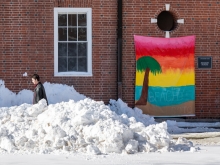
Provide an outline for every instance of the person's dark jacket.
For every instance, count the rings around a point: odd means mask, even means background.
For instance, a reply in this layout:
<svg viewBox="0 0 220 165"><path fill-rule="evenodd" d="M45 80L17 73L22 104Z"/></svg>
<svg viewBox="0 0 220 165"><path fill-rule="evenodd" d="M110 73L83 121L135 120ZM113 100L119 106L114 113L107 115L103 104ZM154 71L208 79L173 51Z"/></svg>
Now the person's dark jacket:
<svg viewBox="0 0 220 165"><path fill-rule="evenodd" d="M47 106L48 104L48 102L45 90L43 85L40 81L36 86L34 90L33 103L33 104L37 104L40 100L44 98L47 102Z"/></svg>

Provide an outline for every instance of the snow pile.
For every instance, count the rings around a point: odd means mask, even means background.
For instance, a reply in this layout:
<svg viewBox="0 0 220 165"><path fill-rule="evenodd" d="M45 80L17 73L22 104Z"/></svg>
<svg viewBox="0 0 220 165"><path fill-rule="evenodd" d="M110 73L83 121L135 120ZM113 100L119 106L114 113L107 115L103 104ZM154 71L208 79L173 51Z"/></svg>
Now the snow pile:
<svg viewBox="0 0 220 165"><path fill-rule="evenodd" d="M138 152L154 152L158 151L162 152L167 151L193 151L197 150L193 147L192 143L183 138L179 138L177 141L173 140L167 131L167 126L166 122L155 124L154 119L149 116L142 114L140 110L136 109L133 110L120 100L117 101L111 100L109 106L105 105L102 101L96 101L86 98L77 102L73 100L66 102L57 103L46 106L46 101L42 100L37 104L33 105L27 104L23 104L19 106L7 107L0 108L0 152L23 153L43 153L66 152L70 153L77 152L92 154L125 153L132 154Z"/></svg>
<svg viewBox="0 0 220 165"><path fill-rule="evenodd" d="M0 79L0 107L4 106L13 105L14 103L15 97L16 99L16 94L12 92L7 88L5 88L4 81Z"/></svg>
<svg viewBox="0 0 220 165"><path fill-rule="evenodd" d="M87 97L79 93L75 90L73 86L69 86L61 84L57 84L46 82L42 85L44 85L47 97L49 104L54 104L62 101L66 102L70 100L72 100L77 101L82 100L86 98Z"/></svg>
<svg viewBox="0 0 220 165"><path fill-rule="evenodd" d="M151 124L156 124L156 121L155 123L154 118L148 115L143 114L143 111L141 109L137 108L131 109L133 108L128 107L126 103L125 103L120 99L117 100L119 101L113 100L112 99L108 102L110 103L109 105L111 110L117 113L117 114L122 116L127 115L128 118L133 117L135 118L137 122L141 122L142 123L146 126L150 125Z"/></svg>
<svg viewBox="0 0 220 165"><path fill-rule="evenodd" d="M54 104L58 102L64 101L68 101L71 99L77 101L81 100L85 98L87 98L83 95L78 93L73 87L74 86L69 86L61 84L55 84L46 82L42 85L44 85L47 96L47 97L49 104ZM12 92L7 88L5 87L4 82L4 81L0 79L0 107L5 107L16 106L20 105L24 103L32 104L33 95L33 91L24 89L17 94Z"/></svg>
<svg viewBox="0 0 220 165"><path fill-rule="evenodd" d="M159 152L189 151L193 152L196 151L192 143L183 138L179 138L177 141L173 140L167 131L167 123L165 122L158 124L155 122L153 117L143 114L141 110L137 108L131 109L121 100L110 100L109 105L105 105L102 101L95 101L80 94L72 87L60 84L43 83L47 94L49 105L48 107L45 100L41 100L38 104L32 105L33 92L29 90L23 90L16 94L5 88L4 81L0 80L0 152L23 153L43 153L66 152L70 153L79 152L91 154L124 153L132 154L138 152L152 152L161 151ZM168 122L169 125L173 125L172 128L176 128L175 123Z"/></svg>

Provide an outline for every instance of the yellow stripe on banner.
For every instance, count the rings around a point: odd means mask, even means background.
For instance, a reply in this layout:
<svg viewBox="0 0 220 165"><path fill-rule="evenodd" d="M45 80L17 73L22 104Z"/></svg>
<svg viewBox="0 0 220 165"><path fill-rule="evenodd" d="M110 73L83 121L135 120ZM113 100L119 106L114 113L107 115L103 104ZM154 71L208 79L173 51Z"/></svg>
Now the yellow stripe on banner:
<svg viewBox="0 0 220 165"><path fill-rule="evenodd" d="M180 86L195 85L195 74L194 70L189 70L181 71L177 69L178 70L169 70L165 72L167 73L163 73L155 75L153 75L150 71L149 76L149 84L147 85L152 86L169 87L172 86ZM135 85L137 86L141 86L143 85L143 81L145 73L144 72L140 72L136 71L136 81Z"/></svg>

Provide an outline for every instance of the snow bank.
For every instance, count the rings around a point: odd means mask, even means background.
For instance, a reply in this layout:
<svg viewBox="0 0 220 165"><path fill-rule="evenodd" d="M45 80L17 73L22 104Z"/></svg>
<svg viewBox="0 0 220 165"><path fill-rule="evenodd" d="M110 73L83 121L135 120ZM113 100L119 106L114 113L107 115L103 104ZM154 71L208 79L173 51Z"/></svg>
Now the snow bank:
<svg viewBox="0 0 220 165"><path fill-rule="evenodd" d="M58 102L64 101L68 101L71 99L77 101L81 100L86 98L87 97L77 92L73 87L74 86L69 86L61 84L55 84L47 82L46 82L42 85L44 85L47 96L47 97L49 104L54 104ZM0 107L5 107L16 106L20 105L24 103L32 104L33 95L33 91L25 89L24 89L17 94L12 92L7 88L6 87L5 88L4 81L0 79Z"/></svg>
<svg viewBox="0 0 220 165"><path fill-rule="evenodd" d="M109 105L105 105L102 101L95 101L80 94L71 86L59 84L43 83L47 94L49 105L48 107L45 100L41 100L38 104L32 105L33 92L29 90L23 90L16 94L5 88L4 81L0 80L0 152L21 153L46 153L63 152L74 153L76 152L92 154L124 153L133 154L139 152L153 152L196 151L191 142L183 138L180 138L175 142L167 131L167 123L163 122L159 124L155 122L153 117L143 114L141 110L137 108L133 109L129 107L121 99L117 100L110 100ZM174 128L176 128L175 123L168 122Z"/></svg>
<svg viewBox="0 0 220 165"><path fill-rule="evenodd" d="M16 97L16 94L12 92L7 88L5 87L4 82L4 81L0 79L0 107L5 106L7 106L14 105L14 101Z"/></svg>
<svg viewBox="0 0 220 165"><path fill-rule="evenodd" d="M73 100L66 102L57 103L46 106L46 101L42 100L37 104L33 105L27 104L23 104L19 106L7 107L0 108L0 152L23 153L42 153L65 152L71 153L78 152L93 154L124 153L132 154L139 152L154 152L158 151L162 152L185 151L194 151L196 150L190 142L183 138L179 138L177 141L173 140L167 131L167 126L166 122L155 124L154 119L147 115L143 115L140 110L136 109L133 110L120 100L117 101L111 100L109 106L105 105L102 101L96 101L86 98L77 102Z"/></svg>
<svg viewBox="0 0 220 165"><path fill-rule="evenodd" d="M42 85L44 85L47 96L47 97L49 104L54 104L63 101L67 102L68 101L71 99L71 100L78 101L86 98L86 96L79 93L75 90L73 86L69 86L61 84L58 84L46 82Z"/></svg>

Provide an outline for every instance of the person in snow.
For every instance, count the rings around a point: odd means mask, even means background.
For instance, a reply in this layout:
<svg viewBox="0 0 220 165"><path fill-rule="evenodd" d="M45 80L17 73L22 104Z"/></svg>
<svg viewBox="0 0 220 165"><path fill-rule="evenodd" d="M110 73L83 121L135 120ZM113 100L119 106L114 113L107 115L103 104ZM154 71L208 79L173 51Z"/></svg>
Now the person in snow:
<svg viewBox="0 0 220 165"><path fill-rule="evenodd" d="M35 85L33 99L33 104L37 104L41 99L45 99L47 103L48 106L48 102L45 90L43 85L40 81L40 78L38 74L33 74L32 79L33 84Z"/></svg>

